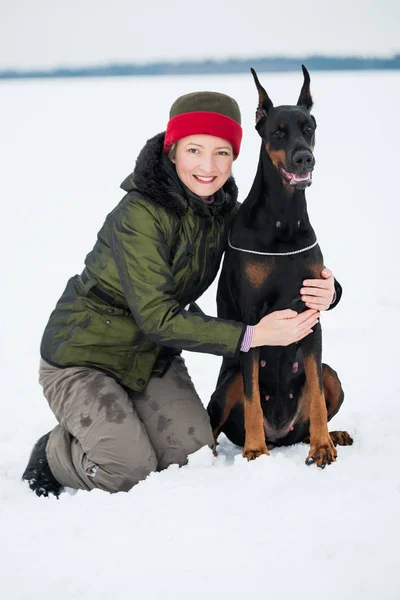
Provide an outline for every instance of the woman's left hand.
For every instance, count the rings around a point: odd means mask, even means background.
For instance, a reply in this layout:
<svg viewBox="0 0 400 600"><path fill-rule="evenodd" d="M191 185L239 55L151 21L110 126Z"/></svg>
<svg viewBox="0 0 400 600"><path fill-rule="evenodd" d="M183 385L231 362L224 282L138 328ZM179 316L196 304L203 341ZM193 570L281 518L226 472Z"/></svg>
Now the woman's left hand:
<svg viewBox="0 0 400 600"><path fill-rule="evenodd" d="M315 309L320 311L327 310L330 306L333 300L335 292L334 279L333 274L329 269L325 268L321 273L322 279L309 279L303 281L303 287L300 291L301 298L308 308Z"/></svg>

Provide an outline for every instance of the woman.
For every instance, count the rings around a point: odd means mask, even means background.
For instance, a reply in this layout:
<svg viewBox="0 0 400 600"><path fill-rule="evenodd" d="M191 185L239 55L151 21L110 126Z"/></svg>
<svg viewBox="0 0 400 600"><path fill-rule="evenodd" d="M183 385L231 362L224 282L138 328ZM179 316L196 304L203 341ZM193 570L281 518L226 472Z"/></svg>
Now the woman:
<svg viewBox="0 0 400 600"><path fill-rule="evenodd" d="M47 324L41 344L40 383L59 424L36 443L23 477L37 495L59 495L64 486L88 490L99 488L110 492L127 491L153 471L164 469L171 464L185 465L189 454L213 442L208 416L188 374L180 352L186 350L230 356L258 345L286 345L303 338L317 322L319 311L330 306L334 292L334 279L328 270L324 280L313 281L301 292L310 309L300 315L290 310L276 312L265 317L254 327L205 315L193 304L215 279L226 244L229 225L237 209L237 189L231 173L232 164L239 154L242 133L239 106L230 96L213 92L199 92L182 96L172 105L167 130L148 141L139 155L134 172L121 184L127 194L106 219L93 250L87 256L83 273L71 278Z"/></svg>

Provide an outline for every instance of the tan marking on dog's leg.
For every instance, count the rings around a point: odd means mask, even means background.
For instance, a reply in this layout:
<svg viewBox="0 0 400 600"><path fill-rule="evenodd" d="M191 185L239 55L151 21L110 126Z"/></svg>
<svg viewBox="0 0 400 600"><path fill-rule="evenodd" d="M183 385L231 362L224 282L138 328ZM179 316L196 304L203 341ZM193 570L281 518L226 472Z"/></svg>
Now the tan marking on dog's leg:
<svg viewBox="0 0 400 600"><path fill-rule="evenodd" d="M222 418L220 423L217 427L213 429L214 442L213 451L214 456L217 456L216 447L218 444L217 439L219 435L224 424L228 418L233 407L240 402L243 402L244 397L243 378L241 373L237 373L229 387L226 393L226 399L223 413Z"/></svg>
<svg viewBox="0 0 400 600"><path fill-rule="evenodd" d="M255 352L254 359L252 365L252 397L245 396L244 407L245 443L242 454L248 460L253 460L263 454L270 455L265 441L265 437L263 421L263 413L261 407L259 387L259 352Z"/></svg>
<svg viewBox="0 0 400 600"><path fill-rule="evenodd" d="M336 460L337 452L333 443L329 435L327 423L327 410L323 390L318 373L316 361L314 355L306 355L304 358L304 366L306 377L306 386L309 397L306 407L308 407L310 426L310 451L306 461L307 463L316 462L318 466L324 467Z"/></svg>
<svg viewBox="0 0 400 600"><path fill-rule="evenodd" d="M322 366L323 384L326 408L328 421L332 417L338 412L342 403L344 395L341 384L336 372L328 365L323 364ZM353 444L353 440L347 431L331 431L329 434L334 445L344 446ZM299 402L299 412L303 421L309 420L309 394L302 393ZM303 443L310 443L310 434L304 438Z"/></svg>
<svg viewBox="0 0 400 600"><path fill-rule="evenodd" d="M300 422L305 422L309 420L310 408L310 395L308 391L307 384L305 383L302 389L299 399L297 411L297 417ZM304 438L303 443L309 443L310 439L309 434Z"/></svg>
<svg viewBox="0 0 400 600"><path fill-rule="evenodd" d="M305 383L302 390L299 400L298 407L298 412L302 421L306 421L309 420L310 408L310 395L307 387L307 383Z"/></svg>

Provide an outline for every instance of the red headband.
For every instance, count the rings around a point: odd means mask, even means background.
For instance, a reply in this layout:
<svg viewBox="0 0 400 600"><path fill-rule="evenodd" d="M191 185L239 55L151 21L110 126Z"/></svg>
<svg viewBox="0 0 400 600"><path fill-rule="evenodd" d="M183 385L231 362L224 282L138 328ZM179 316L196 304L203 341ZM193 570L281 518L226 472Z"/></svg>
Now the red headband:
<svg viewBox="0 0 400 600"><path fill-rule="evenodd" d="M173 144L183 138L192 135L205 134L221 138L228 141L232 146L235 160L239 154L242 135L242 127L233 119L223 114L212 112L200 111L184 113L178 115L169 120L165 134L164 147L164 152L167 153Z"/></svg>

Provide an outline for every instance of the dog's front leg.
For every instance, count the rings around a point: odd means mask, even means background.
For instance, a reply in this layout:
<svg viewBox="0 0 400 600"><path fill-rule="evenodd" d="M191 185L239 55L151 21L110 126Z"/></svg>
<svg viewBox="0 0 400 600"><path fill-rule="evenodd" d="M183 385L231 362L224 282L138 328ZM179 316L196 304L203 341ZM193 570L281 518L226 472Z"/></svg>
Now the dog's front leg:
<svg viewBox="0 0 400 600"><path fill-rule="evenodd" d="M323 388L322 365L322 339L320 322L315 327L314 332L305 338L302 343L302 349L306 379L306 400L304 408L304 416L310 420L310 451L306 460L307 464L315 463L322 468L336 460L337 452L335 447L329 434L327 422L327 411Z"/></svg>
<svg viewBox="0 0 400 600"><path fill-rule="evenodd" d="M259 380L259 352L258 348L253 348L241 358L241 362L244 386L244 415L245 437L245 443L242 455L249 460L253 460L263 454L269 455L268 449L266 445L263 422L263 414L260 401Z"/></svg>

